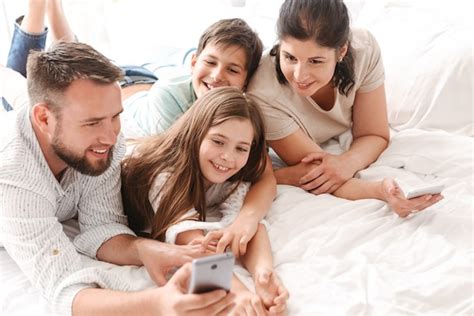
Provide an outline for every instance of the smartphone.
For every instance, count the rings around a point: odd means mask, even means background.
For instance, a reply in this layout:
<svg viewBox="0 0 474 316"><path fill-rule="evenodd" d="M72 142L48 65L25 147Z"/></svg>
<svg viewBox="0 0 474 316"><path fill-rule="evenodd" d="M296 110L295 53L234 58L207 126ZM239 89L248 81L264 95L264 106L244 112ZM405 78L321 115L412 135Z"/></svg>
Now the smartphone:
<svg viewBox="0 0 474 316"><path fill-rule="evenodd" d="M219 289L223 289L229 292L231 288L231 283L234 263L235 259L232 252L225 252L227 253L213 255L192 260L192 273L189 284L189 293L203 293Z"/></svg>
<svg viewBox="0 0 474 316"><path fill-rule="evenodd" d="M437 184L433 185L425 185L414 188L410 190L406 193L406 198L409 199L415 198L424 195L430 194L432 195L441 193L444 188L444 184Z"/></svg>

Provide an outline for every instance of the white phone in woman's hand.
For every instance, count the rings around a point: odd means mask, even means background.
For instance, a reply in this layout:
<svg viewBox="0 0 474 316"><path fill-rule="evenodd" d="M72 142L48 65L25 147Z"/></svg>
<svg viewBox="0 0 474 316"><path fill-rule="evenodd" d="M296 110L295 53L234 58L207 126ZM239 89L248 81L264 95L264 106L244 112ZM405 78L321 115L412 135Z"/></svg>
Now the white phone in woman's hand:
<svg viewBox="0 0 474 316"><path fill-rule="evenodd" d="M436 194L440 194L444 188L444 184L436 184L434 185L425 185L416 187L410 190L406 193L406 198L409 199L415 198L420 196L429 194L433 195Z"/></svg>
<svg viewBox="0 0 474 316"><path fill-rule="evenodd" d="M192 263L192 273L189 285L188 293L203 293L219 289L223 289L228 292L231 288L231 283L234 263L235 259L232 252L226 252L226 253L208 256L202 258L194 259Z"/></svg>

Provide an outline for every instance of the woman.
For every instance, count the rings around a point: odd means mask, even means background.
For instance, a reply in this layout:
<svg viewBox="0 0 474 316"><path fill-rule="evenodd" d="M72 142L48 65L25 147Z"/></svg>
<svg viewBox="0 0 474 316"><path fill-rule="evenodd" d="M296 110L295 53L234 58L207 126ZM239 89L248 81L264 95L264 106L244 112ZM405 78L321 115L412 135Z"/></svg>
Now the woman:
<svg viewBox="0 0 474 316"><path fill-rule="evenodd" d="M384 86L384 71L379 47L376 40L367 30L350 29L347 9L342 0L286 0L281 7L277 27L279 41L262 61L247 90L249 94L262 109L267 130L266 137L270 145L288 166L274 171L278 183L298 186L314 194L330 193L351 200L373 198L385 201L402 218L431 205L442 199L441 195L425 195L408 201L393 178L375 182L369 182L354 178L355 173L373 163L389 143L389 134ZM318 145L340 134L351 128L353 141L349 149L341 155L333 155L325 152Z"/></svg>

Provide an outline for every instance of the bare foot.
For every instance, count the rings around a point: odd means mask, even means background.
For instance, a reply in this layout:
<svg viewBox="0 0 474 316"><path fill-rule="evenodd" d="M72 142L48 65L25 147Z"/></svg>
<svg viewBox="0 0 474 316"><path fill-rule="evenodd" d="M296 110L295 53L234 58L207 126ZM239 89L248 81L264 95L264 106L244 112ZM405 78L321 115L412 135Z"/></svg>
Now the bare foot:
<svg viewBox="0 0 474 316"><path fill-rule="evenodd" d="M279 278L273 270L264 269L258 272L257 272L254 278L255 280L255 286L256 292L261 299L265 306L269 310L272 315L286 315L286 302L288 298L288 292Z"/></svg>
<svg viewBox="0 0 474 316"><path fill-rule="evenodd" d="M382 191L384 199L388 204L390 208L402 218L406 217L411 214L421 211L439 201L444 197L440 194L432 195L425 195L415 198L407 200L403 192L395 180L391 179L384 179L381 184L382 186Z"/></svg>

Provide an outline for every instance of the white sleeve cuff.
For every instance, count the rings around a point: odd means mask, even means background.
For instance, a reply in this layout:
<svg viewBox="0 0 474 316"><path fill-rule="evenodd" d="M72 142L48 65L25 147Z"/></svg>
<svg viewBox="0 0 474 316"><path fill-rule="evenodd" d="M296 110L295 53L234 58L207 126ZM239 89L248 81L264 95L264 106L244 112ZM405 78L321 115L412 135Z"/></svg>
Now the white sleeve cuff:
<svg viewBox="0 0 474 316"><path fill-rule="evenodd" d="M193 221L187 220L189 221L182 221L177 224L170 227L166 232L166 242L174 244L176 242L176 238L178 234L186 231L194 230L198 230L198 229L206 231L217 230L223 228L220 222L211 222Z"/></svg>

